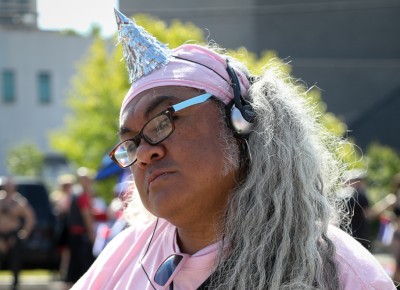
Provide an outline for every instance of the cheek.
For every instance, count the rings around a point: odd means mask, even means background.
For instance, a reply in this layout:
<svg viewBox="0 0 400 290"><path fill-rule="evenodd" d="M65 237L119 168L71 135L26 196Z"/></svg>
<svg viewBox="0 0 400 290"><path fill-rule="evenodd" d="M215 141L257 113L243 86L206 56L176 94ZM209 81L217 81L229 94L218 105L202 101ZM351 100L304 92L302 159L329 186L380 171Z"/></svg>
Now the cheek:
<svg viewBox="0 0 400 290"><path fill-rule="evenodd" d="M202 168L210 166L218 167L218 161L223 159L223 150L219 135L219 125L215 120L210 120L210 124L199 124L196 126L189 126L178 132L175 137L177 138L175 144L180 144L180 146L175 146L172 148L180 158L184 158L188 164L198 169L201 164Z"/></svg>
<svg viewBox="0 0 400 290"><path fill-rule="evenodd" d="M144 171L139 169L135 167L131 167L131 170L135 184L135 186L139 195L141 201L145 208L151 212L151 209L150 204L148 198L148 189L146 185L145 179L145 175Z"/></svg>
<svg viewBox="0 0 400 290"><path fill-rule="evenodd" d="M139 192L140 193L141 193L146 190L145 189L144 187L145 183L144 180L145 176L143 170L139 170L135 165L131 166L130 170L132 174L135 184L136 187Z"/></svg>

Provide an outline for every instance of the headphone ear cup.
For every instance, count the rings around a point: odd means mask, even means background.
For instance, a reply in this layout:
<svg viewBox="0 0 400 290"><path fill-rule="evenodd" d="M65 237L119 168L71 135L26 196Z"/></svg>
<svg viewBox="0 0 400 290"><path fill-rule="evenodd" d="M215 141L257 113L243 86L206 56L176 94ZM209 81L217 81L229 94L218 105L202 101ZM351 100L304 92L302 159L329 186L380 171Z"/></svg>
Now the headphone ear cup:
<svg viewBox="0 0 400 290"><path fill-rule="evenodd" d="M255 113L250 103L241 96L240 85L237 75L235 71L229 64L229 60L227 58L226 63L227 67L226 68L231 80L231 86L233 90L234 98L227 107L227 119L228 125L233 131L237 135L243 137L247 137L248 133L249 135L254 126Z"/></svg>
<svg viewBox="0 0 400 290"><path fill-rule="evenodd" d="M240 111L244 119L249 123L254 123L255 113L253 107L249 104L245 104Z"/></svg>
<svg viewBox="0 0 400 290"><path fill-rule="evenodd" d="M243 116L241 111L234 105L234 102L231 102L227 107L227 119L228 127L237 135L242 136L246 136L250 134L254 126L254 123L248 122L244 116ZM250 107L250 109L253 113L252 119L254 119L254 113L251 107L252 106L247 105L246 106Z"/></svg>

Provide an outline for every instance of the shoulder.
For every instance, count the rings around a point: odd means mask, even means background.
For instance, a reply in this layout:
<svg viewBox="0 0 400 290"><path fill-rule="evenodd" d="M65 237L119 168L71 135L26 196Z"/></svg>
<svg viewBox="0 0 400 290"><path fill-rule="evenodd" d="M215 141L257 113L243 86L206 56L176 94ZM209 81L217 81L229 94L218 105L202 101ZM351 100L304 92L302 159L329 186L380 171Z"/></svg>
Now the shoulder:
<svg viewBox="0 0 400 290"><path fill-rule="evenodd" d="M150 238L156 226L156 221L152 221L144 224L131 225L116 236L106 247L100 254L90 268L72 289L115 289L122 283L127 283L124 289L128 289L131 284L137 282L143 278L142 269L138 267L140 259L146 250ZM170 226L167 225L166 222L160 219L157 225L157 232L165 230L169 231ZM153 238L158 239L157 234Z"/></svg>
<svg viewBox="0 0 400 290"><path fill-rule="evenodd" d="M387 289L389 290L396 289L391 279L373 255L358 242L349 235L341 230L333 226L329 226L328 235L335 245L336 249L336 259L339 270L339 278L344 290L354 290Z"/></svg>
<svg viewBox="0 0 400 290"><path fill-rule="evenodd" d="M118 264L123 257L130 256L130 260L138 257L146 247L153 232L156 226L156 220L143 223L129 226L117 235L109 242L105 248L100 254L98 258L99 263L110 264ZM162 233L168 231L169 225L165 220L159 219L157 226L157 232L152 239L158 239L158 233Z"/></svg>
<svg viewBox="0 0 400 290"><path fill-rule="evenodd" d="M132 244L134 242L135 244L139 244L143 241L148 239L150 237L153 230L155 226L156 221L154 220L155 221L151 221L144 223L131 225L129 226L120 233L112 240L110 242L110 246L111 248L116 247L117 249L122 245L126 243Z"/></svg>

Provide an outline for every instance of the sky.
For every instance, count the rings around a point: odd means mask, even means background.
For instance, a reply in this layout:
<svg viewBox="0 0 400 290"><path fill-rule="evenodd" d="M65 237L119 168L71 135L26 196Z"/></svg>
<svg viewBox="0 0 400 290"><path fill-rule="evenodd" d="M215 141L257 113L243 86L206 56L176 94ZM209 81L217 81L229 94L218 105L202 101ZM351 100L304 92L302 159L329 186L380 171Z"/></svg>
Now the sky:
<svg viewBox="0 0 400 290"><path fill-rule="evenodd" d="M103 35L107 37L112 35L117 31L113 8L118 8L118 0L37 0L38 24L40 29L47 30L73 29L80 33L88 33L92 24L96 24L100 25Z"/></svg>

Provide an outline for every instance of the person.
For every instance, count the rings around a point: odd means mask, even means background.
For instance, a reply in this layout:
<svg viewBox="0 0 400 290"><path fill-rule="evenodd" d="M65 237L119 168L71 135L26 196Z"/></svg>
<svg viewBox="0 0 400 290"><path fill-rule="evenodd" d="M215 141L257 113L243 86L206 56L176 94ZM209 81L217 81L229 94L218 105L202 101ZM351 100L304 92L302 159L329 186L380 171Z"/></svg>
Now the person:
<svg viewBox="0 0 400 290"><path fill-rule="evenodd" d="M27 199L17 192L15 183L11 177L3 177L0 184L3 188L0 192L0 263L2 264L8 261L13 274L13 278L12 289L17 289L19 282L19 273L21 269L21 252L24 240L28 238L34 227L35 223L35 215L33 210L29 204Z"/></svg>
<svg viewBox="0 0 400 290"><path fill-rule="evenodd" d="M400 281L400 173L396 173L392 178L391 187L392 193L387 196L393 197L390 203L388 202L387 209L391 210L392 214L392 221L394 225L394 231L391 242L391 250L396 263L395 271L393 277L396 281ZM397 289L400 289L399 285Z"/></svg>
<svg viewBox="0 0 400 290"><path fill-rule="evenodd" d="M93 213L92 199L94 194L92 188L92 178L88 169L84 167L80 167L77 172L80 188L78 193L73 193L68 214L68 239L69 237L68 246L70 255L65 281L65 286L69 289L85 272L91 265L94 260L92 249L95 237L95 219Z"/></svg>
<svg viewBox="0 0 400 290"><path fill-rule="evenodd" d="M370 249L371 247L370 223L375 217L375 213L373 209L370 205L366 190L366 171L361 169L354 169L346 172L346 182L351 190L351 195L346 204L346 208L350 215L350 232L353 237L362 244L365 248Z"/></svg>
<svg viewBox="0 0 400 290"><path fill-rule="evenodd" d="M342 167L327 145L337 145L322 126L316 123L312 107L283 73L270 68L260 77L252 77L243 65L234 59L208 47L188 43L171 50L116 10L119 33L132 84L121 106L119 134L121 141L109 155L122 167L130 167L134 180L135 189L144 207L154 218L145 223L130 219L131 225L111 241L84 275L71 289L330 289L394 289L394 284L374 257L352 237L336 227L338 216L335 193L339 182ZM126 210L136 209L137 204L132 200Z"/></svg>
<svg viewBox="0 0 400 290"><path fill-rule="evenodd" d="M52 192L50 197L52 204L53 210L57 218L58 228L58 232L57 245L59 249L61 258L60 261L60 276L64 279L66 278L67 268L68 270L69 258L70 252L68 246L69 237L68 236L69 229L68 228L68 223L69 211L71 206L71 202L73 193L73 188L76 182L76 177L72 174L61 174L57 179L58 186L58 190Z"/></svg>
<svg viewBox="0 0 400 290"><path fill-rule="evenodd" d="M93 253L96 258L109 242L127 226L127 223L123 214L126 206L125 195L127 191L126 189L129 185L125 182L115 184L113 191L114 197L111 201L107 209L108 223L102 224L98 226L96 232L96 236L93 248Z"/></svg>

